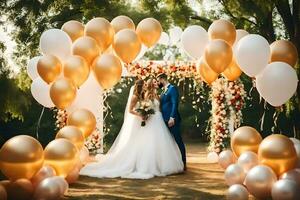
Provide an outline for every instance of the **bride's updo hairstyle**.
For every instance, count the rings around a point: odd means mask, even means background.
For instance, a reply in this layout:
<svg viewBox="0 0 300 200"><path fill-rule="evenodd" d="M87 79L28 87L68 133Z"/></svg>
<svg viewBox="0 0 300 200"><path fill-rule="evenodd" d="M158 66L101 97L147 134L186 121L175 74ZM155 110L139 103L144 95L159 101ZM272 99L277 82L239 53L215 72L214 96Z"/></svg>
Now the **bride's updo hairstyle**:
<svg viewBox="0 0 300 200"><path fill-rule="evenodd" d="M156 87L155 83L155 79L153 78L151 78L147 80L147 84L145 96L145 99L149 100L153 100L157 98Z"/></svg>
<svg viewBox="0 0 300 200"><path fill-rule="evenodd" d="M141 80L137 80L135 83L134 90L134 95L138 97L138 100L142 100L143 99L144 89L144 81L140 79Z"/></svg>

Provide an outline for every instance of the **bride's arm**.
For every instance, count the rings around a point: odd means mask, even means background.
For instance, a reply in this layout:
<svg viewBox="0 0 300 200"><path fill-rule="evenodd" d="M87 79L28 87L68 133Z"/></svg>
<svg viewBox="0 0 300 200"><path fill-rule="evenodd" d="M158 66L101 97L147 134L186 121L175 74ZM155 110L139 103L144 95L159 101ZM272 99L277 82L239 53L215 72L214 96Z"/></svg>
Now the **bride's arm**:
<svg viewBox="0 0 300 200"><path fill-rule="evenodd" d="M137 112L135 111L135 107L138 101L138 100L137 96L134 95L131 100L129 110L130 113L139 117L141 117L141 115Z"/></svg>

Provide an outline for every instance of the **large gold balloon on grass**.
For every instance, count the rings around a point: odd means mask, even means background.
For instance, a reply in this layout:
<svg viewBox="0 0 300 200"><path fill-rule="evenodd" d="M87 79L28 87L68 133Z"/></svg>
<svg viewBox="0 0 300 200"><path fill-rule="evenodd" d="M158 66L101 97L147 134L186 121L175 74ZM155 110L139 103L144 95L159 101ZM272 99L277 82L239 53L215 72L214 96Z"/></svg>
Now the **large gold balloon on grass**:
<svg viewBox="0 0 300 200"><path fill-rule="evenodd" d="M232 60L233 54L231 46L226 42L225 41L220 39L215 39L217 40L210 41L205 50L204 57L207 63L211 69L217 73L221 73L228 67Z"/></svg>
<svg viewBox="0 0 300 200"><path fill-rule="evenodd" d="M91 65L94 59L100 54L102 50L98 45L96 41L96 40L91 37L85 36L78 38L73 44L72 48L72 52L75 56L76 55L83 57L86 60L89 65Z"/></svg>
<svg viewBox="0 0 300 200"><path fill-rule="evenodd" d="M81 130L75 126L66 126L64 127L58 131L57 136L56 134L56 139L59 138L64 138L70 140L77 148L79 150L83 147L84 143L84 138L83 134Z"/></svg>
<svg viewBox="0 0 300 200"><path fill-rule="evenodd" d="M75 145L71 143L72 142L68 140L63 138L59 138L52 141L47 145L44 151L45 160L45 164L50 166L54 168L58 176L66 177L69 172L73 169L78 159L77 157L78 155L78 151Z"/></svg>
<svg viewBox="0 0 300 200"><path fill-rule="evenodd" d="M135 30L135 25L131 18L127 17L128 16L121 15L116 17L111 21L111 25L113 26L115 33L116 33L123 29L130 29Z"/></svg>
<svg viewBox="0 0 300 200"><path fill-rule="evenodd" d="M223 73L223 74L229 81L233 81L240 77L240 76L242 73L242 72L240 68L236 62L235 59L232 59L232 61Z"/></svg>
<svg viewBox="0 0 300 200"><path fill-rule="evenodd" d="M72 20L70 21L69 21L65 23L64 24L61 29L69 35L73 42L80 37L84 35L84 25L81 23L77 21L73 20Z"/></svg>
<svg viewBox="0 0 300 200"><path fill-rule="evenodd" d="M48 84L52 82L60 75L62 68L62 66L60 60L56 57L52 55L43 55L39 60L37 64L37 69L38 73L43 80Z"/></svg>
<svg viewBox="0 0 300 200"><path fill-rule="evenodd" d="M121 60L126 63L129 63L135 59L139 53L141 49L141 43L139 38L134 30L127 29L123 29L125 30L122 30L117 33L114 38L113 47L116 53Z"/></svg>
<svg viewBox="0 0 300 200"><path fill-rule="evenodd" d="M68 58L64 64L64 69L63 67L64 75L64 76L70 79L75 83L77 87L80 87L87 79L89 75L90 69L90 68L85 59L80 56L74 55Z"/></svg>
<svg viewBox="0 0 300 200"><path fill-rule="evenodd" d="M81 130L85 138L86 138L95 130L96 126L96 119L92 112L86 109L79 109L77 110L76 110L70 114L67 120L67 125L71 126L75 126Z"/></svg>
<svg viewBox="0 0 300 200"><path fill-rule="evenodd" d="M153 46L160 38L162 32L162 28L160 22L157 20L153 18L146 18L139 22L139 23L137 26L136 31L143 44L149 47Z"/></svg>
<svg viewBox="0 0 300 200"><path fill-rule="evenodd" d="M37 140L32 137L24 135L19 135L21 136L16 136L8 140L2 147L0 151L0 168L3 174L7 177L12 180L16 180L22 178L30 179L39 171L43 164L44 159L43 152L43 148Z"/></svg>
<svg viewBox="0 0 300 200"><path fill-rule="evenodd" d="M98 82L104 90L105 89L109 89L113 87L114 85L118 83L121 78L122 70L122 65L119 59L115 56L111 54L104 54L95 59L93 66L94 74Z"/></svg>
<svg viewBox="0 0 300 200"><path fill-rule="evenodd" d="M297 49L294 44L289 41L283 40L280 40L273 42L270 47L271 49L271 62L274 62L279 61L287 63L293 67L296 65L298 58L298 54Z"/></svg>
<svg viewBox="0 0 300 200"><path fill-rule="evenodd" d="M112 26L109 22L109 21L104 18L102 18L98 17L91 20L86 24L84 32L86 36L89 36L95 39L100 47L104 50L106 50L111 44L113 40L114 34L114 30Z"/></svg>
<svg viewBox="0 0 300 200"><path fill-rule="evenodd" d="M69 79L65 78L60 78L53 83L50 88L50 96L52 101L56 107L60 109L64 109L68 107L75 99L77 91L75 84Z"/></svg>
<svg viewBox="0 0 300 200"><path fill-rule="evenodd" d="M233 45L236 39L236 30L234 25L229 21L222 19L220 19L215 21L209 26L208 33L211 40L217 39L221 39L226 41L227 42L231 45Z"/></svg>
<svg viewBox="0 0 300 200"><path fill-rule="evenodd" d="M207 64L203 58L201 58L199 65L197 67L197 71L200 75L203 80L208 84L210 85L211 84L217 79L219 74L213 71Z"/></svg>
<svg viewBox="0 0 300 200"><path fill-rule="evenodd" d="M243 152L247 151L251 151L257 154L258 148L262 140L262 138L259 132L255 129L251 127L247 126L243 126L235 130L231 138L231 148L234 153L235 153L236 157L239 157Z"/></svg>
<svg viewBox="0 0 300 200"><path fill-rule="evenodd" d="M260 163L261 163L268 166L272 168L275 173L279 176L285 172L286 172L296 167L297 160L297 156L295 148L293 142L287 137L283 135L278 134L274 134L265 138L261 143L258 150L258 156Z"/></svg>

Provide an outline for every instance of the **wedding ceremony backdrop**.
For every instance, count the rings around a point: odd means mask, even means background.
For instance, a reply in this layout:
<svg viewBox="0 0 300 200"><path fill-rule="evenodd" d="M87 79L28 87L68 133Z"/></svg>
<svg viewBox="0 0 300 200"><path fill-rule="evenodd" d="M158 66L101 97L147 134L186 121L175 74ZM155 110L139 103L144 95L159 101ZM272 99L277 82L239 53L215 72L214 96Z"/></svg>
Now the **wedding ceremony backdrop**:
<svg viewBox="0 0 300 200"><path fill-rule="evenodd" d="M89 14L88 1L80 5L75 2L70 3L68 9L75 15L66 17L66 11L59 7L60 3L44 4L37 1L33 4L26 4L21 1L7 2L3 11L11 7L7 20L14 22L14 26L20 29L12 35L16 38L26 38L26 44L17 44L18 52L13 55L20 65L27 63L20 76L1 86L3 92L8 94L20 90L19 94L6 99L0 104L3 111L1 118L1 132L17 131L15 124L32 116L22 115L20 102L26 105L26 87L21 88L28 83L33 98L38 104L30 106L35 109L35 121L32 127L10 135L4 134L0 154L0 170L8 180L0 184L0 194L11 199L58 199L68 192L68 185L77 182L80 169L87 163L92 161L92 156L107 151L121 128L129 89L137 79L147 79L165 73L171 83L177 86L180 92L180 104L179 109L183 117L182 134L188 140L197 139L207 143L207 163L219 163L224 170L224 180L229 187L227 195L228 199L248 199L249 193L257 198L294 199L299 198L300 156L300 144L299 92L297 71L299 67L299 18L299 1L289 1L254 3L245 7L245 13L234 9L243 2L236 1L218 1L227 17L214 13L212 19L199 16L192 12L185 1L165 3L167 12L171 12L169 21L160 21L153 12L158 5L149 1L142 1L142 5L150 11L134 21L123 12L116 16L107 16L112 10L124 11L128 4L122 5L108 1L102 6L108 10L94 10ZM2 55L1 82L11 76L7 64L7 59ZM32 15L23 15L21 11L15 20L11 15L23 9ZM190 13L188 18L172 16L184 11ZM262 26L257 20L266 12L272 15L262 19ZM19 18L25 18L30 25L23 27ZM250 17L252 11L258 8L262 12ZM286 11L292 16L293 24L287 18ZM88 12L83 14L75 9L84 9ZM52 15L40 15L47 10ZM268 23L274 23L272 27L263 27ZM15 188L22 192L9 193ZM21 85L16 90L11 84ZM169 8L175 4L179 10ZM12 106L12 102L20 103ZM40 10L34 6L41 6Z"/></svg>

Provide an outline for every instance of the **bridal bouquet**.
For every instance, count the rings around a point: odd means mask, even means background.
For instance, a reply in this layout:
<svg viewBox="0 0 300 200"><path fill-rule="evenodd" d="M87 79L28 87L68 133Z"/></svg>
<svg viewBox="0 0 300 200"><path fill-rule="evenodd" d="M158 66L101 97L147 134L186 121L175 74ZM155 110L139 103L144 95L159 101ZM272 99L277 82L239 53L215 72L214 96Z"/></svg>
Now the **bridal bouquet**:
<svg viewBox="0 0 300 200"><path fill-rule="evenodd" d="M150 116L151 115L155 114L155 110L153 108L153 103L148 101L143 101L138 105L140 106L136 109L136 113L137 112L142 115L143 119L142 123L141 121L141 126L145 126L146 125L146 121Z"/></svg>

